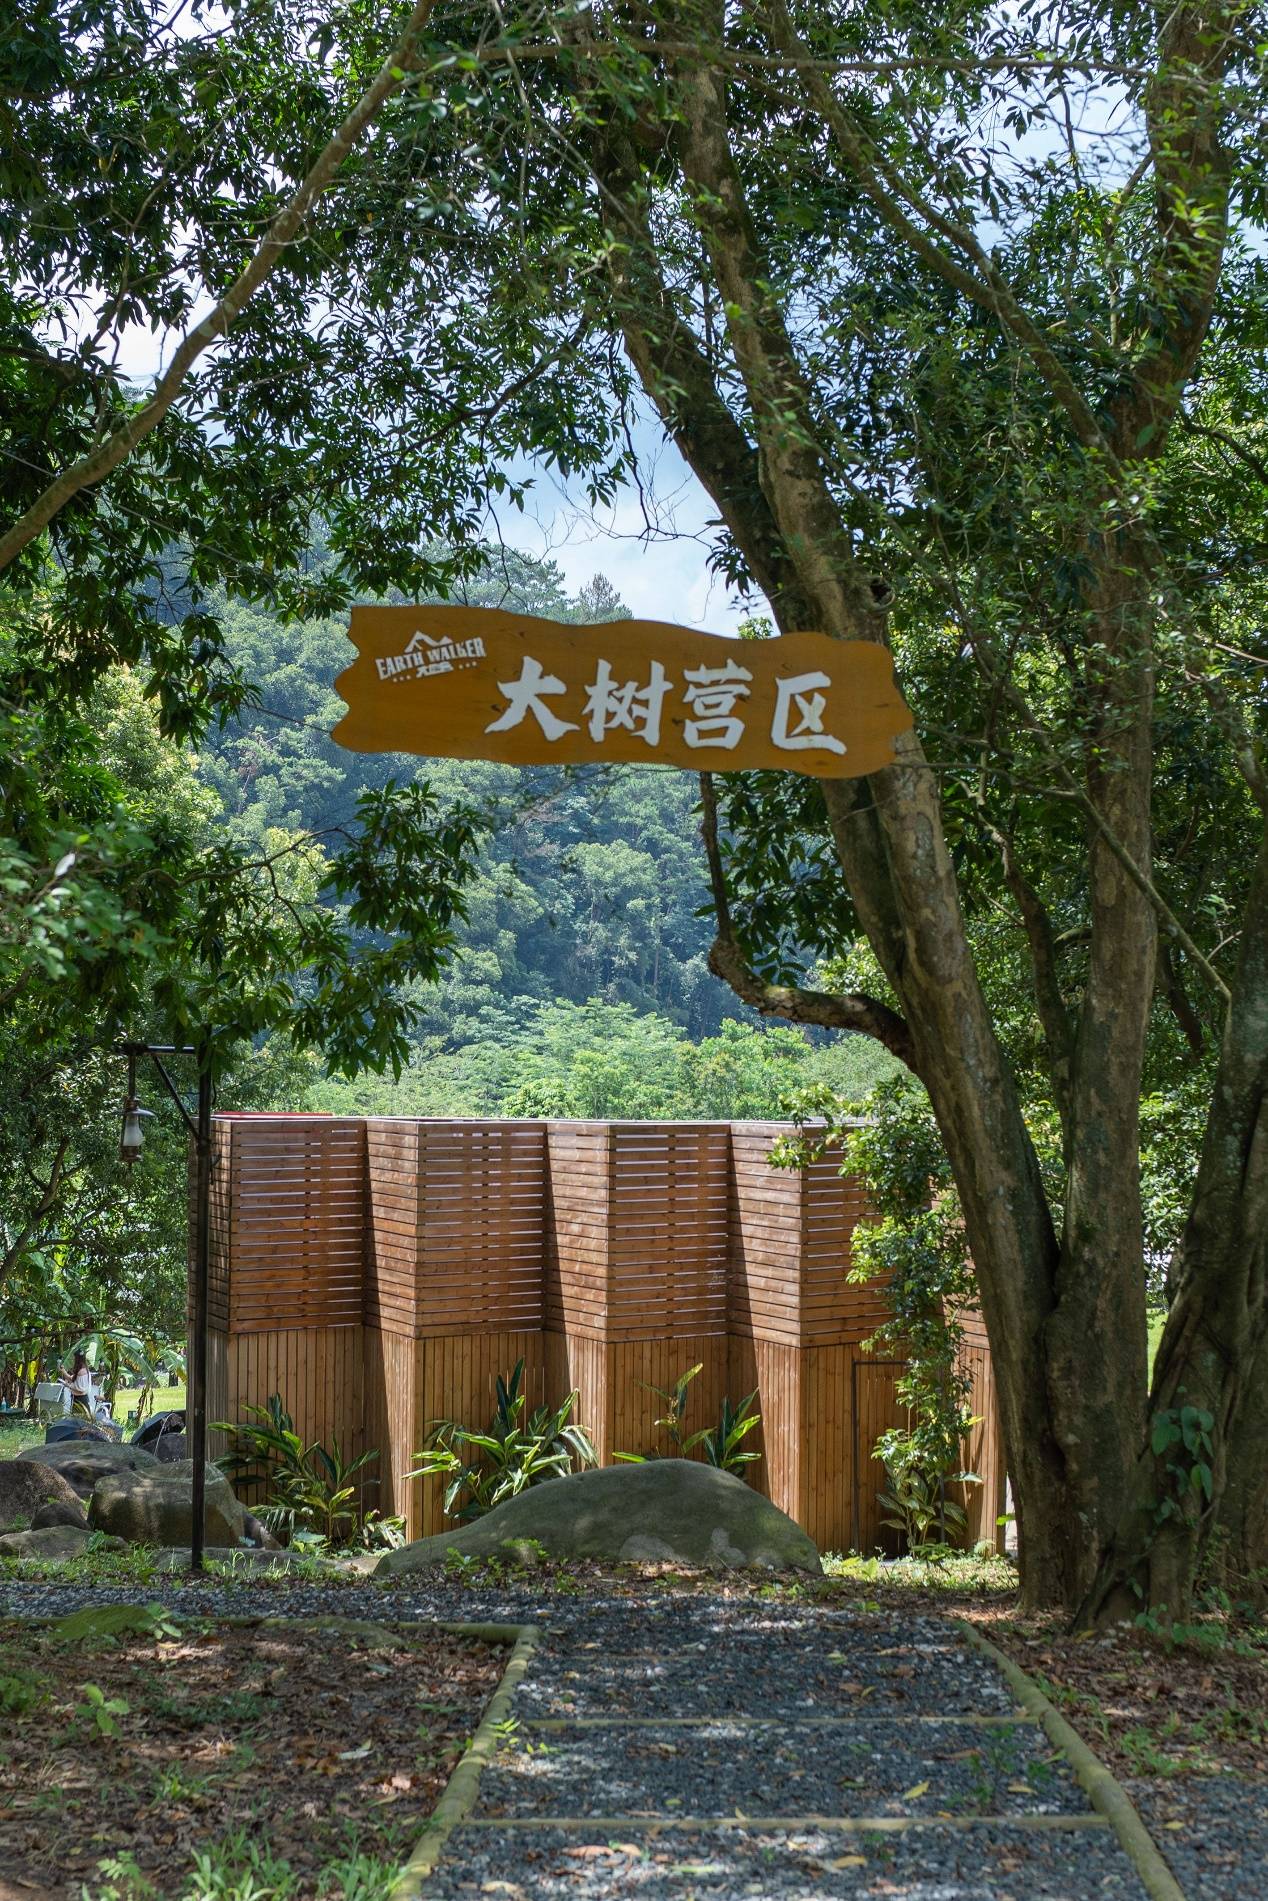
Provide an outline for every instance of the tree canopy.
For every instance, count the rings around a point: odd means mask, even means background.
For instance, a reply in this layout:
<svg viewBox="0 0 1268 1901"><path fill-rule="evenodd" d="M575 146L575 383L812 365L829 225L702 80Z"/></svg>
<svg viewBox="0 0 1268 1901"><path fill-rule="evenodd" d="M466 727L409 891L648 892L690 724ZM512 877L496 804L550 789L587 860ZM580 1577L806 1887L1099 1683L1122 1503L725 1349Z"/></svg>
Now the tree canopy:
<svg viewBox="0 0 1268 1901"><path fill-rule="evenodd" d="M382 69L394 21L360 5L299 17L256 0L176 32L144 3L23 9L4 167L6 520L48 519L9 561L8 704L27 694L37 720L13 730L10 942L29 958L56 956L64 826L28 827L25 758L79 746L59 722L112 663L144 660L166 731L190 733L245 699L211 587L290 615L336 609L352 591L421 593L477 573L489 508L522 497L533 457L610 497L652 413L715 504L713 567L786 633L802 627L889 644L918 724L890 767L861 782L750 775L702 787L717 974L759 1011L872 1036L926 1089L954 1178L992 1340L1030 1597L1092 1617L1141 1602L1177 1615L1217 1547L1252 1574L1268 1540L1268 1312L1263 1120L1268 1049L1262 563L1264 491L1263 50L1255 10L1243 4L957 6L933 23L918 9L810 0L414 10L409 47L279 259L266 297L245 297L158 417L118 368L128 326L155 318L176 344L198 296L222 297ZM382 789L332 886L354 927L400 927L438 951L457 903L395 919L379 871L436 810ZM621 886L644 945L657 899L626 846L576 863L598 897ZM155 423L97 493L61 480L132 414ZM1170 1307L1151 1386L1146 1373L1146 1287L1163 1247ZM157 610L174 506L190 575L179 617ZM120 942L110 878L81 894L87 941ZM1142 1116L1172 1130L1172 1164L1142 1169ZM319 520L332 560L301 558ZM1174 1163L1201 1126L1188 1184ZM467 839L441 866L451 893Z"/></svg>

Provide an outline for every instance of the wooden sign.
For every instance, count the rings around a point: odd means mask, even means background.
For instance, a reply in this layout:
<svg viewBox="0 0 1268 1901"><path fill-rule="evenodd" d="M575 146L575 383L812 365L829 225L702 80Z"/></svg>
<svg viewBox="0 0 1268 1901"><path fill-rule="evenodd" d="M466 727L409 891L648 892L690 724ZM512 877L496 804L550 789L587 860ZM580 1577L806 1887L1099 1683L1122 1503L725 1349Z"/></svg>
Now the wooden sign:
<svg viewBox="0 0 1268 1901"><path fill-rule="evenodd" d="M488 608L426 607L354 607L349 635L360 656L336 681L349 710L331 735L348 749L490 760L516 764L640 761L701 770L780 768L822 778L864 775L894 762L893 739L913 725L894 678L892 657L883 646L806 632L769 640L738 641L656 622L634 620L578 626Z"/></svg>

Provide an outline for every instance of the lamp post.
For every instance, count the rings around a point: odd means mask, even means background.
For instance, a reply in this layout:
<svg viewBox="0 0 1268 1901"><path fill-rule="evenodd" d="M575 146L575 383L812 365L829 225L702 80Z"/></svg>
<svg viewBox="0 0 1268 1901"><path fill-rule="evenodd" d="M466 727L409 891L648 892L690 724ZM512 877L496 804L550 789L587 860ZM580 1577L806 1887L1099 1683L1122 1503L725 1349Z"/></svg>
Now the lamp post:
<svg viewBox="0 0 1268 1901"><path fill-rule="evenodd" d="M187 1411L192 1462L191 1571L202 1571L205 1536L205 1479L207 1419L207 1350L210 1235L210 1191L212 1167L212 1077L209 1042L205 1037L195 1046L154 1045L131 1041L118 1044L115 1053L128 1058L128 1083L122 1115L120 1159L130 1166L140 1153L144 1137L142 1119L155 1113L140 1107L136 1086L138 1061L149 1057L194 1141L196 1162L193 1307L187 1371ZM191 1117L162 1058L179 1056L195 1058L197 1065L197 1103L195 1117Z"/></svg>

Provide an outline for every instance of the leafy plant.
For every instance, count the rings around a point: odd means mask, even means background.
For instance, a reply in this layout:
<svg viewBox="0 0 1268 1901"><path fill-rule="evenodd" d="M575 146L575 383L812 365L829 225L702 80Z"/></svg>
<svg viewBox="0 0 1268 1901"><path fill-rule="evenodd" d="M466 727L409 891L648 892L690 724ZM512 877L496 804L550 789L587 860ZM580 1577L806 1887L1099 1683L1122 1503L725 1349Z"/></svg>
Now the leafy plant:
<svg viewBox="0 0 1268 1901"><path fill-rule="evenodd" d="M1212 1467L1214 1456L1214 1418L1210 1411L1187 1404L1157 1412L1152 1420L1151 1448L1155 1457L1164 1461L1164 1470L1171 1483L1171 1496L1164 1495L1156 1507L1155 1518L1159 1524L1181 1512L1189 1500L1200 1494L1203 1502L1209 1504L1212 1497Z"/></svg>
<svg viewBox="0 0 1268 1901"><path fill-rule="evenodd" d="M157 1894L156 1884L143 1873L133 1853L126 1851L116 1856L105 1857L97 1863L98 1872L106 1878L107 1885L94 1891L84 1884L80 1891L81 1901L148 1901Z"/></svg>
<svg viewBox="0 0 1268 1901"><path fill-rule="evenodd" d="M742 1442L746 1435L760 1424L761 1415L751 1410L757 1395L755 1390L742 1400L737 1408L733 1408L729 1398L724 1397L719 1421L716 1426L704 1430L692 1436L689 1447L700 1445L709 1464L726 1472L737 1473L747 1464L759 1460L762 1455L755 1450L744 1448Z"/></svg>
<svg viewBox="0 0 1268 1901"><path fill-rule="evenodd" d="M179 1901L285 1901L297 1891L298 1880L290 1865L239 1829L194 1854L192 1871L176 1891Z"/></svg>
<svg viewBox="0 0 1268 1901"><path fill-rule="evenodd" d="M234 1434L234 1449L217 1463L236 1481L262 1483L268 1487L268 1500L258 1513L263 1522L293 1546L316 1545L338 1547L358 1542L363 1522L357 1476L380 1456L375 1448L346 1460L336 1439L328 1449L318 1441L305 1445L278 1393L274 1393L264 1407L247 1406L252 1419L236 1425L218 1422L214 1429Z"/></svg>
<svg viewBox="0 0 1268 1901"><path fill-rule="evenodd" d="M963 1471L948 1475L931 1472L919 1462L918 1449L901 1431L883 1435L877 1449L885 1464L889 1489L878 1494L878 1501L888 1514L881 1523L902 1533L910 1556L929 1559L941 1552L951 1556L952 1542L948 1535L962 1536L968 1520L962 1506L945 1496L947 1483L981 1483L978 1475Z"/></svg>
<svg viewBox="0 0 1268 1901"><path fill-rule="evenodd" d="M720 1469L736 1472L762 1456L754 1450L741 1449L741 1442L750 1431L760 1424L760 1415L750 1411L757 1393L749 1393L735 1409L728 1398L724 1398L720 1419L715 1426L702 1428L690 1434L685 1433L685 1419L690 1386L703 1369L703 1363L697 1363L679 1376L671 1388L665 1389L646 1382L638 1382L643 1389L656 1395L664 1404L665 1412L653 1422L669 1439L670 1451L666 1456L657 1451L642 1453L617 1452L617 1462L640 1463L663 1456L688 1457L698 1447L703 1449L706 1462Z"/></svg>
<svg viewBox="0 0 1268 1901"><path fill-rule="evenodd" d="M74 1713L76 1717L94 1724L100 1736L111 1739L119 1734L119 1718L130 1714L132 1708L126 1699L119 1697L108 1698L100 1687L92 1682L81 1686L84 1697L84 1702L76 1706Z"/></svg>
<svg viewBox="0 0 1268 1901"><path fill-rule="evenodd" d="M46 1694L39 1680L33 1673L26 1671L0 1674L0 1713L11 1716L22 1716L44 1700Z"/></svg>
<svg viewBox="0 0 1268 1901"><path fill-rule="evenodd" d="M53 1640L59 1644L70 1645L88 1642L112 1642L120 1636L136 1634L159 1641L175 1639L182 1634L181 1626L161 1603L154 1602L146 1605L122 1604L88 1605L57 1620L50 1629Z"/></svg>
<svg viewBox="0 0 1268 1901"><path fill-rule="evenodd" d="M691 1384L703 1369L703 1363L697 1363L679 1376L672 1388L665 1389L646 1382L638 1382L642 1389L655 1395L666 1409L654 1422L655 1427L665 1433L673 1450L671 1456L685 1456L700 1435L689 1441L685 1433L685 1416ZM619 1462L637 1463L658 1455L619 1452L615 1455Z"/></svg>
<svg viewBox="0 0 1268 1901"><path fill-rule="evenodd" d="M556 1407L540 1406L529 1415L522 1387L524 1360L520 1358L508 1378L498 1377L496 1410L488 1431L480 1434L453 1420L434 1421L423 1449L415 1455L419 1463L406 1477L439 1477L445 1479L444 1508L447 1515L464 1521L474 1519L529 1487L598 1464L594 1446L586 1430L571 1419L579 1395L575 1389Z"/></svg>

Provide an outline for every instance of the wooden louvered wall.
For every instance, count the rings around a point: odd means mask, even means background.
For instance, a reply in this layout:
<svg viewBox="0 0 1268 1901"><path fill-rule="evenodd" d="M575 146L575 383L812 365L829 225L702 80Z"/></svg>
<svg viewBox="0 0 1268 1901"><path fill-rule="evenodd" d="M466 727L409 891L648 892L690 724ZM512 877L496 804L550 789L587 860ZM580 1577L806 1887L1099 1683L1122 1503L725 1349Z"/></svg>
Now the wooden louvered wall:
<svg viewBox="0 0 1268 1901"><path fill-rule="evenodd" d="M696 1362L687 1430L715 1423L723 1400L755 1391L763 1425L746 1443L763 1453L747 1476L830 1550L883 1543L873 1496L883 1477L869 1457L878 1431L903 1419L892 1390L897 1374L859 1349L886 1313L881 1292L847 1281L852 1230L871 1215L862 1192L831 1151L798 1172L772 1170L768 1153L785 1125L239 1116L218 1119L213 1200L211 1416L232 1418L279 1390L306 1436L380 1448L376 1505L405 1515L411 1537L443 1528L439 1487L404 1478L433 1421L446 1416L482 1426L493 1412L496 1379L522 1357L531 1405L578 1390L577 1418L590 1429L602 1461L656 1446L656 1394ZM976 1536L993 1536L1004 1471L986 1339L976 1316L965 1334L974 1411L983 1415L965 1459L989 1481L967 1497Z"/></svg>

